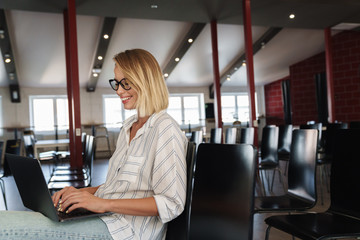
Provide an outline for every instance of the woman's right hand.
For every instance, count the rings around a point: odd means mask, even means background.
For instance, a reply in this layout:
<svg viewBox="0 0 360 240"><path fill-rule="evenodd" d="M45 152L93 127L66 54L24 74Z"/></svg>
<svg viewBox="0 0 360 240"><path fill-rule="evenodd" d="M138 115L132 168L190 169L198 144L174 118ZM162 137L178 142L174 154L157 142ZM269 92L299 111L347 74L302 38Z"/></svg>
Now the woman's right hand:
<svg viewBox="0 0 360 240"><path fill-rule="evenodd" d="M60 204L61 204L61 199L74 192L79 191L81 191L75 188L70 186L71 187L66 187L59 191L54 193L52 197L53 202L55 207L59 206L57 205Z"/></svg>

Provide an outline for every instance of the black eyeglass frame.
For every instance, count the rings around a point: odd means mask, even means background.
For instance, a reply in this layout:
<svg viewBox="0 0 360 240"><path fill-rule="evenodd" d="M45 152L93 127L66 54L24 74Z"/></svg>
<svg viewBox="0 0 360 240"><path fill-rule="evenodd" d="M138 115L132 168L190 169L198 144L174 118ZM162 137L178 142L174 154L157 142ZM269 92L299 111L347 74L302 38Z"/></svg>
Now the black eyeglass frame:
<svg viewBox="0 0 360 240"><path fill-rule="evenodd" d="M119 89L119 85L125 90L127 91L131 89L131 86L123 84L123 81L128 80L125 78L123 78L119 81L115 79L110 79L109 82L110 85L113 90L117 91ZM114 82L116 82L115 86L117 87L115 89L114 86L113 87L112 82L116 81Z"/></svg>

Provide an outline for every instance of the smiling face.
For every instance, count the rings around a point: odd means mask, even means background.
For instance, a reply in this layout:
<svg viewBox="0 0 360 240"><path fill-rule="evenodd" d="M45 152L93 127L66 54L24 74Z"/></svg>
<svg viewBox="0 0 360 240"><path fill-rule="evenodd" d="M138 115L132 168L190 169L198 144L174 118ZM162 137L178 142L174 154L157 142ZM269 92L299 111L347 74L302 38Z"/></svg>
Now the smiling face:
<svg viewBox="0 0 360 240"><path fill-rule="evenodd" d="M123 104L125 109L129 110L137 108L136 107L136 103L138 98L138 94L137 93L134 89L133 86L130 90L126 90L121 87L121 85L119 85L119 87L117 91L116 92L117 94L120 98ZM116 65L114 69L115 79L119 81L125 77L123 73L118 65Z"/></svg>

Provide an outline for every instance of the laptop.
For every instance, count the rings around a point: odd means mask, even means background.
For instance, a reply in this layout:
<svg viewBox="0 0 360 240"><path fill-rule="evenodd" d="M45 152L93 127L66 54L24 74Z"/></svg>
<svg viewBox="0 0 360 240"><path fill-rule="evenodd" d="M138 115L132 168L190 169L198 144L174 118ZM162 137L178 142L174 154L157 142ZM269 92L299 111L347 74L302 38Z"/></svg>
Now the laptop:
<svg viewBox="0 0 360 240"><path fill-rule="evenodd" d="M57 211L57 209L54 205L42 171L40 163L37 159L16 155L6 153L5 156L15 180L19 192L24 206L34 211L39 212L54 221L60 222L77 219L111 214L110 212L106 213L96 213L83 209L77 209L68 214Z"/></svg>

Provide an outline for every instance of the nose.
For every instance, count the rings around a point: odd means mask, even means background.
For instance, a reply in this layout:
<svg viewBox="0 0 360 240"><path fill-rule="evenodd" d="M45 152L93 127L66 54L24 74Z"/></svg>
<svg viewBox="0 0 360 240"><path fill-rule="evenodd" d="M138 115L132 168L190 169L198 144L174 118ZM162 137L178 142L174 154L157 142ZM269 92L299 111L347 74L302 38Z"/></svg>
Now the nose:
<svg viewBox="0 0 360 240"><path fill-rule="evenodd" d="M120 86L119 86L117 91L116 92L118 96L119 96L125 92L125 90Z"/></svg>

